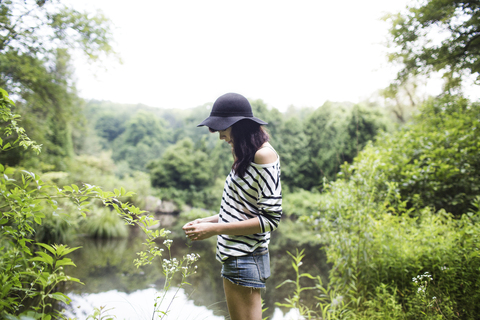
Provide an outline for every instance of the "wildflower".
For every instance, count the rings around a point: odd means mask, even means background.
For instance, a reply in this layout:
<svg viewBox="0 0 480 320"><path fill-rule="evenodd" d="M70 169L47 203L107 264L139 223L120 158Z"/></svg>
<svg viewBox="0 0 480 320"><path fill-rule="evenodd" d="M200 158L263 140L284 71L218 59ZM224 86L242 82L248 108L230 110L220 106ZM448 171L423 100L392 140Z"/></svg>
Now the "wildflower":
<svg viewBox="0 0 480 320"><path fill-rule="evenodd" d="M163 244L169 249L170 249L171 245L173 242L173 240L167 239L168 240L164 240Z"/></svg>

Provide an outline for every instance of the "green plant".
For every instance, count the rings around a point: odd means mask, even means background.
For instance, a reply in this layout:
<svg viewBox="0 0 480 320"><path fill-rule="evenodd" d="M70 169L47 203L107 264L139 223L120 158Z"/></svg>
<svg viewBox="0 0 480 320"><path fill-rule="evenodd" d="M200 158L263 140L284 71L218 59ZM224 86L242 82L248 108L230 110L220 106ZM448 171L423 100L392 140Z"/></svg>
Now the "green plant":
<svg viewBox="0 0 480 320"><path fill-rule="evenodd" d="M480 102L471 102L460 96L445 95L438 98L429 100L419 108L420 113L414 117L411 122L394 135L383 135L374 145L368 146L358 157L354 164L348 168L344 166L343 175L348 177L351 172L360 170L366 173L371 171L366 167L372 158L377 159L376 171L372 181L377 189L376 198L381 200L388 191L388 183L396 183L396 190L409 208L433 207L437 210L444 209L458 217L469 211L472 202L480 193L480 187L478 183L480 176L480 159L478 155L480 151Z"/></svg>
<svg viewBox="0 0 480 320"><path fill-rule="evenodd" d="M478 291L480 272L480 234L477 179L478 171L478 118L479 106L454 97L444 97L427 103L422 112L408 128L367 146L351 165L343 165L341 177L334 182L325 183L318 211L302 218L322 239L328 260L332 265L329 284L322 291L318 306L324 318L383 319L474 319L480 312L480 295ZM429 277L418 281L411 281L428 272Z"/></svg>
<svg viewBox="0 0 480 320"><path fill-rule="evenodd" d="M111 316L107 314L104 314L112 310L113 309L104 309L106 308L102 306L98 308L96 308L95 307L94 312L93 314L88 316L87 319L88 320L90 319L95 320L112 320L117 317L113 316Z"/></svg>
<svg viewBox="0 0 480 320"><path fill-rule="evenodd" d="M80 248L70 248L64 245L50 245L39 243L35 244L47 250L47 252L43 251L37 251L36 256L30 259L32 266L26 270L25 275L31 279L30 288L26 288L26 294L24 299L34 300L37 298L39 299L38 306L33 306L36 315L45 315L47 307L53 307L46 299L48 298L60 301L64 303L69 303L70 299L64 294L60 292L56 292L56 287L60 282L71 281L80 283L79 279L73 278L67 275L63 272L64 266L75 265L69 258L63 257L73 251ZM47 320L51 317L48 315L42 318Z"/></svg>
<svg viewBox="0 0 480 320"><path fill-rule="evenodd" d="M29 171L16 169L0 164L0 210L0 278L2 282L0 293L0 317L12 319L36 319L49 320L53 318L64 318L62 314L52 309L53 301L70 302L69 298L57 290L60 282L70 281L79 282L79 280L66 275L63 270L63 266L74 265L72 261L63 256L79 248L69 248L60 244L50 245L34 241L35 230L44 223L46 216L45 212L55 213L59 208L59 201L68 200L73 204L77 214L85 218L93 201L101 201L105 206L113 208L117 215L121 217L125 223L139 227L146 235L144 243L146 249L138 253L138 258L133 262L137 267L152 263L153 259L162 255L162 250L156 244L157 239L166 237L170 231L163 229L152 229L158 223L152 217L133 205L119 200L132 197L133 193L122 188L104 192L100 187L87 184L80 187L75 184L66 185L61 188L44 182L39 175ZM10 108L13 104L5 91L1 90L0 108L7 128L4 132L10 133L14 132L23 133L23 129L17 126L17 116L10 114ZM199 256L186 256L178 268L164 270L171 279L177 271L182 273L183 280L191 274L190 266ZM26 138L20 138L9 144L2 145L4 140L0 140L2 151L19 146L40 148ZM94 313L93 318L104 319L103 309ZM167 242L169 250L172 242ZM33 254L38 247L45 250L38 250Z"/></svg>
<svg viewBox="0 0 480 320"><path fill-rule="evenodd" d="M155 298L154 309L152 316L152 320L153 320L156 314L161 320L167 315L173 301L180 289L181 289L186 285L191 285L185 280L190 276L196 273L197 266L193 265L200 257L200 255L194 253L185 255L180 261L171 257L170 250L173 240L167 239L163 243L168 250L170 257L169 259L163 259L162 268L166 278L162 292ZM181 274L181 279L179 284L172 299L166 307L162 308L162 305L165 301L166 293L172 286L174 277L179 271Z"/></svg>
<svg viewBox="0 0 480 320"><path fill-rule="evenodd" d="M108 208L95 208L93 214L91 214L85 222L85 228L87 235L96 238L111 238L128 237L128 229L123 220L119 216L117 212Z"/></svg>
<svg viewBox="0 0 480 320"><path fill-rule="evenodd" d="M301 285L301 280L304 278L315 280L321 285L321 279L319 276L315 277L307 273L300 273L299 269L302 264L302 260L304 256L304 250L298 252L298 248L295 255L294 255L289 252L287 252L293 260L292 265L296 276L295 280L288 279L276 287L277 289L282 286L286 284L290 283L295 285L294 294L290 297L285 299L287 303L283 303L277 302L276 305L278 306L297 309L300 315L309 319L313 319L316 314L311 308L303 304L301 296L304 291L317 289L317 287L305 287Z"/></svg>
<svg viewBox="0 0 480 320"><path fill-rule="evenodd" d="M284 195L284 199L282 207L284 214L288 216L298 217L311 215L311 213L317 210L320 199L320 193L315 192L311 192L301 189L295 191Z"/></svg>

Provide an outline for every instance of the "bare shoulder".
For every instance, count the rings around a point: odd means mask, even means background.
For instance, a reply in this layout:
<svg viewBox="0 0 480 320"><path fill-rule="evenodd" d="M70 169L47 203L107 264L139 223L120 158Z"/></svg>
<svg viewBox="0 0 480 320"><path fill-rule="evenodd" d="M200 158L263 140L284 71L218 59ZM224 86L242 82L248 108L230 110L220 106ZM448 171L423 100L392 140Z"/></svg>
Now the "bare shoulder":
<svg viewBox="0 0 480 320"><path fill-rule="evenodd" d="M254 163L259 164L268 164L272 163L276 161L278 157L276 153L271 145L267 143L268 144L265 144L259 149L256 151L254 159Z"/></svg>

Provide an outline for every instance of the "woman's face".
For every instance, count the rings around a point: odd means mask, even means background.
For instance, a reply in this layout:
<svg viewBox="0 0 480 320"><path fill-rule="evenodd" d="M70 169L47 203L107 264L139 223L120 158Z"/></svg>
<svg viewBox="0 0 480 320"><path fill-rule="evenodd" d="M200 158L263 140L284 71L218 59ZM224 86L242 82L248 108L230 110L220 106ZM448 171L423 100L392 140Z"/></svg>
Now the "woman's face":
<svg viewBox="0 0 480 320"><path fill-rule="evenodd" d="M231 135L231 131L232 127L230 127L225 130L221 131L217 131L219 132L219 138L220 140L224 140L233 147L233 141Z"/></svg>

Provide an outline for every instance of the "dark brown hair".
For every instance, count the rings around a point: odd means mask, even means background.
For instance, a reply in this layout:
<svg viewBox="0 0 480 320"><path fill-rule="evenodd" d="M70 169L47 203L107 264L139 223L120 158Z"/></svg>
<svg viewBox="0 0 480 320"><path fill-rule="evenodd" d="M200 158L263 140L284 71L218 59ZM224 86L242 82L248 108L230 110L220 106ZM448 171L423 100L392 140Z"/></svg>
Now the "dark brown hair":
<svg viewBox="0 0 480 320"><path fill-rule="evenodd" d="M256 152L265 142L269 141L269 136L268 134L261 125L253 121L247 120L241 120L232 125L231 136L233 141L235 160L232 167L237 176L244 177L246 171L251 162L253 162Z"/></svg>

